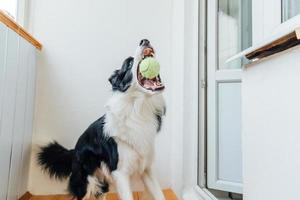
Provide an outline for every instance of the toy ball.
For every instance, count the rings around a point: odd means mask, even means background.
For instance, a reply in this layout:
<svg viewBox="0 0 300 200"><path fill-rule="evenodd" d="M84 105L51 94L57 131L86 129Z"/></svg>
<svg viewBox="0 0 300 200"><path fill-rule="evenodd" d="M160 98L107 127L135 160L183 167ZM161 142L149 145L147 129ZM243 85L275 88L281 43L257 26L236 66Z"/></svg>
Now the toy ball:
<svg viewBox="0 0 300 200"><path fill-rule="evenodd" d="M148 79L152 79L159 75L160 67L159 63L155 58L151 57L146 57L148 58L143 59L140 64L139 69L142 76Z"/></svg>

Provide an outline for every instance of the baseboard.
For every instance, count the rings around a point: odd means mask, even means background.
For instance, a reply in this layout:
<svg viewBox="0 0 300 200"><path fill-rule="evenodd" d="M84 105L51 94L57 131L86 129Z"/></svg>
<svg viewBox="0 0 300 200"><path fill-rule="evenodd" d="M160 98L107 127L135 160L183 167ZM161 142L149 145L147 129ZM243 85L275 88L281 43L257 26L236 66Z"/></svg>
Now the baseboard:
<svg viewBox="0 0 300 200"><path fill-rule="evenodd" d="M19 200L30 200L33 195L29 192L28 191L20 197Z"/></svg>
<svg viewBox="0 0 300 200"><path fill-rule="evenodd" d="M18 200L70 200L73 198L69 195L59 195L61 194L55 195L31 195L31 193L27 192ZM170 189L167 189L163 190L166 200L179 200L174 192ZM106 200L119 200L119 198L117 194L115 193L108 193L106 197ZM142 198L142 192L133 192L134 200L141 200ZM95 199L90 199L93 200Z"/></svg>

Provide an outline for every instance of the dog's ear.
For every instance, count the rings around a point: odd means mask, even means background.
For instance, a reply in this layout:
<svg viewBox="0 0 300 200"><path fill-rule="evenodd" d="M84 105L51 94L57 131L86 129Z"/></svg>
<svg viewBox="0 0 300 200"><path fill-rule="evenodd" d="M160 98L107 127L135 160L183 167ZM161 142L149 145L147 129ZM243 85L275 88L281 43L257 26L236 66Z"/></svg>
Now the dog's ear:
<svg viewBox="0 0 300 200"><path fill-rule="evenodd" d="M131 70L133 63L133 59L131 56L124 61L122 66L120 70L115 70L114 72L109 79L109 83L110 82L112 86L112 90L115 91L125 92L130 86L133 78L133 75Z"/></svg>

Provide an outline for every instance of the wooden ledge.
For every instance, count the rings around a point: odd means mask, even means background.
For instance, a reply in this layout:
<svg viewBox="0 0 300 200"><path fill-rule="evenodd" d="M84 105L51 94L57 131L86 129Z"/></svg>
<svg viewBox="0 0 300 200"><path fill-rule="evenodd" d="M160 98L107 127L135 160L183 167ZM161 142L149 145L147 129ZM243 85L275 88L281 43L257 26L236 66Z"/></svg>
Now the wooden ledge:
<svg viewBox="0 0 300 200"><path fill-rule="evenodd" d="M4 11L0 10L0 22L1 22L14 31L22 37L33 45L38 49L41 50L42 48L42 44L40 43L32 36L27 32L26 31L23 27L18 24L5 13Z"/></svg>
<svg viewBox="0 0 300 200"><path fill-rule="evenodd" d="M20 200L72 200L73 198L69 195L32 195L28 192L19 199ZM175 194L171 189L167 189L163 191L165 196L166 200L178 200L178 199ZM106 197L106 200L119 200L118 195L115 193L108 193ZM134 200L141 200L142 198L142 192L133 192ZM97 200L95 199L89 199L92 200Z"/></svg>
<svg viewBox="0 0 300 200"><path fill-rule="evenodd" d="M233 56L226 60L226 63L229 63L237 59L244 58L244 57L248 59L251 63L257 62L257 61L270 56L284 51L296 46L300 45L300 27L299 27L290 32L289 32L285 34L281 34L280 36L276 35L274 35L270 38L266 39L267 40L260 44L255 46L253 46Z"/></svg>
<svg viewBox="0 0 300 200"><path fill-rule="evenodd" d="M297 28L292 32L285 35L265 45L250 52L246 54L245 53L245 57L250 60L256 60L264 58L291 48L300 44L300 28Z"/></svg>

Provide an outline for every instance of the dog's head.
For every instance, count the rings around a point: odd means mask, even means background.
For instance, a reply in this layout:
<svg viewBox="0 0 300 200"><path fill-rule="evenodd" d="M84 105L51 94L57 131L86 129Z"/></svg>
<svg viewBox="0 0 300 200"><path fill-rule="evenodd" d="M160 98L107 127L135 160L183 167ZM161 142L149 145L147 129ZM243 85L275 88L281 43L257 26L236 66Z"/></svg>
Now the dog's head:
<svg viewBox="0 0 300 200"><path fill-rule="evenodd" d="M148 39L143 39L139 44L136 50L135 57L129 57L123 62L122 67L114 72L109 79L110 84L111 83L113 91L126 92L129 88L133 87L143 92L150 94L155 94L163 91L164 87L161 81L160 75L154 78L150 79L144 77L139 71L139 65L146 55L155 56L155 52Z"/></svg>

